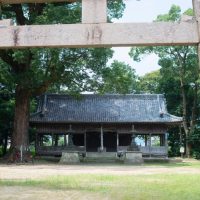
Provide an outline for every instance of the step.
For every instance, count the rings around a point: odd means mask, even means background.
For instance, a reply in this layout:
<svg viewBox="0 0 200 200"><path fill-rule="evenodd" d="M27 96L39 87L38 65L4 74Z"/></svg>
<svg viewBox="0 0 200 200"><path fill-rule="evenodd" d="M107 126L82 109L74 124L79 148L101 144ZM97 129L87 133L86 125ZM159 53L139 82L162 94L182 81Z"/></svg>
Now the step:
<svg viewBox="0 0 200 200"><path fill-rule="evenodd" d="M92 163L114 163L118 160L116 156L116 152L87 152L86 156L83 160L83 162Z"/></svg>
<svg viewBox="0 0 200 200"><path fill-rule="evenodd" d="M99 152L101 153L97 152L87 152L86 155L87 158L116 158L116 152Z"/></svg>
<svg viewBox="0 0 200 200"><path fill-rule="evenodd" d="M115 157L114 159L108 158L110 159L100 158L86 158L82 161L88 163L115 163L116 161Z"/></svg>

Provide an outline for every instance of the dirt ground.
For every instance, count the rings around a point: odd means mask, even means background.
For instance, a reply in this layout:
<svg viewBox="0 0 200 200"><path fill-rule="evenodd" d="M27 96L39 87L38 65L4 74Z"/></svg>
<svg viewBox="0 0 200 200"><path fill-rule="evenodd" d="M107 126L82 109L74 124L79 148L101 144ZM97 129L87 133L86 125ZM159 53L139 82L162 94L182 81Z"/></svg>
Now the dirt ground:
<svg viewBox="0 0 200 200"><path fill-rule="evenodd" d="M142 165L138 166L130 165L126 165L104 164L100 164L68 165L54 164L50 163L29 165L12 165L0 164L0 179L30 179L45 178L49 176L67 175L82 174L99 174L122 175L138 175L161 174L188 174L186 173L195 174L200 174L200 168L195 168L187 165L187 160L184 167L184 163L176 166L160 165L154 165L156 166L148 165Z"/></svg>
<svg viewBox="0 0 200 200"><path fill-rule="evenodd" d="M127 165L101 164L68 165L64 165L48 163L37 163L33 165L14 165L0 164L0 180L10 179L14 180L21 179L40 179L45 178L51 176L65 175L92 174L98 174L121 175L139 175L162 174L200 174L200 167L192 167L186 164L182 164L173 166L163 164L154 166L150 165L135 166ZM0 186L0 200L56 200L94 200L105 200L109 199L109 196L101 196L101 194L97 194L93 193L87 194L82 191L62 191L30 187L10 186Z"/></svg>
<svg viewBox="0 0 200 200"><path fill-rule="evenodd" d="M108 197L106 197L102 195L93 193L91 194L85 193L81 191L67 191L57 190L41 189L30 187L22 187L16 186L14 187L4 187L0 188L0 200L108 200Z"/></svg>

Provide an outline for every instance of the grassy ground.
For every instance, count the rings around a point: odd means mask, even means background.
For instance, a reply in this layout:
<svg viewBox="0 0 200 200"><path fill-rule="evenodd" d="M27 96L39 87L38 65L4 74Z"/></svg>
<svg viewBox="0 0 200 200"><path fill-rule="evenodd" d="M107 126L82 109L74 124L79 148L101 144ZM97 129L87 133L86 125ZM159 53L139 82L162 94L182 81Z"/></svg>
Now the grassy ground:
<svg viewBox="0 0 200 200"><path fill-rule="evenodd" d="M119 200L155 200L153 199L162 200L200 200L200 173L196 174L185 173L179 174L164 173L162 174L158 172L157 174L136 175L138 174L131 175L93 174L78 175L51 176L46 178L36 179L10 180L0 179L0 199L4 200L9 199L9 200L18 199L16 195L28 194L30 195L23 197L19 195L19 199L31 199L31 196L38 199L49 199L47 200L56 199L88 199L101 200L105 199L110 200L110 199ZM183 163L155 164L156 163L146 164L142 167L148 168L148 166L157 168L162 167L171 168L174 170L187 168L200 169L200 162L188 161ZM13 196L11 195L12 191L15 192ZM8 194L2 194L8 191Z"/></svg>
<svg viewBox="0 0 200 200"><path fill-rule="evenodd" d="M199 200L200 196L200 175L158 175L132 176L94 175L72 175L74 176L56 177L52 177L42 180L28 180L18 181L0 180L0 186L10 186L8 187L20 186L26 188L26 187L41 188L50 190L59 191L77 191L90 194L98 192L99 196L106 197L109 199L130 200L136 199L139 200L153 199L166 200L184 200L188 199L195 200Z"/></svg>

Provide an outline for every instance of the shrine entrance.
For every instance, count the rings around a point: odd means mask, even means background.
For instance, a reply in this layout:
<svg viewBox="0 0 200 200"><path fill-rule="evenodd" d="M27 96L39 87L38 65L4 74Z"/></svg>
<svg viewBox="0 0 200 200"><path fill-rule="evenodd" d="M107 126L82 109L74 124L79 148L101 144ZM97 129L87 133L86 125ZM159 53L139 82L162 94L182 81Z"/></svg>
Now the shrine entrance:
<svg viewBox="0 0 200 200"><path fill-rule="evenodd" d="M104 147L106 150L106 152L117 152L117 133L113 132L104 132L103 139Z"/></svg>
<svg viewBox="0 0 200 200"><path fill-rule="evenodd" d="M117 133L115 132L103 132L103 141L101 138L101 133L99 132L87 132L86 135L86 152L98 152L102 151L107 152L117 152Z"/></svg>
<svg viewBox="0 0 200 200"><path fill-rule="evenodd" d="M87 132L86 135L86 152L98 152L98 148L99 149L101 145L101 141L100 132Z"/></svg>

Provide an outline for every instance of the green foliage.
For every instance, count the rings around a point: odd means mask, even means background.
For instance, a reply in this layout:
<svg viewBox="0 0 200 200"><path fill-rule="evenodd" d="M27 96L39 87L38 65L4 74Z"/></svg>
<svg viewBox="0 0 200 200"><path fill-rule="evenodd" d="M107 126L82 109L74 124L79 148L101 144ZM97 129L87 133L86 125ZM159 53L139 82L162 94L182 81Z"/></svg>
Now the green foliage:
<svg viewBox="0 0 200 200"><path fill-rule="evenodd" d="M199 67L198 60L197 51L196 47L186 46L170 46L168 47L162 46L158 47L152 47L132 48L129 54L136 61L140 61L144 56L152 53L156 54L159 58L158 64L161 66L159 76L154 78L154 74L147 75L141 79L140 87L145 91L155 93L164 93L167 100L168 109L169 113L179 116L184 116L184 132L188 134L188 133L192 132L194 125L199 114L199 107L197 106L199 103ZM178 22L181 18L181 10L179 6L173 5L172 6L168 13L163 15L159 15L155 21L174 21ZM170 154L175 156L179 154L180 140L177 136L179 131L176 132L172 129L170 132L170 139L169 137L171 147ZM189 9L183 13L193 16L193 11ZM187 141L184 137L184 142L188 143ZM189 125L192 124L192 127Z"/></svg>
<svg viewBox="0 0 200 200"><path fill-rule="evenodd" d="M173 157L175 156L177 157L181 155L180 152L180 147L184 145L181 143L185 141L180 141L180 135L179 131L180 132L179 128L175 127L174 128L170 128L170 130L168 132L170 133L168 137L168 141L169 149L168 153L169 157Z"/></svg>
<svg viewBox="0 0 200 200"><path fill-rule="evenodd" d="M55 92L63 92L77 95L83 91L97 90L98 86L102 76L102 72L106 67L106 63L113 56L113 51L108 48L91 48L69 49L62 48L58 49L42 48L33 48L29 49L19 50L14 49L4 50L0 50L0 90L3 90L3 93L10 93L17 98L21 92L27 95L23 95L29 98L35 97L48 91ZM5 5L1 6L0 18L12 18L17 25L46 24L64 24L81 23L81 6L80 2L70 4L72 3L31 4L19 4ZM5 116L0 121L0 136L4 135L6 137L10 132L11 121L13 118L14 103L13 98L10 98L5 102L0 95L1 116ZM122 0L108 1L108 17L111 22L113 18L118 18L122 16L125 5ZM19 135L27 134L26 130L15 129ZM35 107L35 102L31 100L31 111L33 111ZM31 141L34 140L33 134L31 134ZM22 117L15 115L15 119ZM0 137L0 143L2 143L2 137ZM8 113L6 109L10 110Z"/></svg>
<svg viewBox="0 0 200 200"><path fill-rule="evenodd" d="M102 93L124 94L129 94L135 92L135 91L137 87L137 77L136 77L134 69L133 69L128 65L123 62L120 62L115 60L110 66L104 69L103 70L102 80L102 84L100 87L99 91Z"/></svg>
<svg viewBox="0 0 200 200"><path fill-rule="evenodd" d="M32 95L38 95L46 91L50 88L58 89L63 88L68 92L75 93L88 90L92 90L97 85L96 80L98 80L101 75L102 69L106 67L107 60L112 57L113 51L107 48L95 49L92 48L88 49L38 49L34 49L16 50L0 51L0 70L6 66L8 69L4 71L10 76L10 81L21 86L25 89L31 92ZM2 6L2 18L10 17L15 18L16 24L63 24L80 23L81 19L81 4L79 2L71 4L67 3L41 4L36 5L32 4L15 5ZM120 18L122 15L125 5L122 0L116 0L108 2L109 19Z"/></svg>
<svg viewBox="0 0 200 200"><path fill-rule="evenodd" d="M159 82L161 78L160 71L158 70L156 71L155 71L148 73L143 76L139 78L138 86L139 88L138 90L142 93L160 93Z"/></svg>
<svg viewBox="0 0 200 200"><path fill-rule="evenodd" d="M11 136L12 128L14 113L14 96L13 91L14 85L10 71L10 69L9 65L3 65L3 64L0 59L0 147L1 151L0 156L5 154L6 152L6 142Z"/></svg>
<svg viewBox="0 0 200 200"><path fill-rule="evenodd" d="M189 137L188 139L190 144L192 147L192 154L194 158L199 159L200 159L200 129L197 127L192 133Z"/></svg>
<svg viewBox="0 0 200 200"><path fill-rule="evenodd" d="M2 150L1 156L2 155L6 153L5 140L7 140L11 137L12 127L13 120L14 114L14 100L12 97L0 90L0 147Z"/></svg>
<svg viewBox="0 0 200 200"><path fill-rule="evenodd" d="M108 6L109 10L108 11L108 18L112 20L114 18L118 19L122 17L124 9L125 9L125 2L124 4L123 0L111 0L113 1L108 1Z"/></svg>
<svg viewBox="0 0 200 200"><path fill-rule="evenodd" d="M180 7L176 5L172 5L168 13L167 14L159 15L158 15L156 20L154 21L178 21L180 18L181 13L181 9Z"/></svg>

